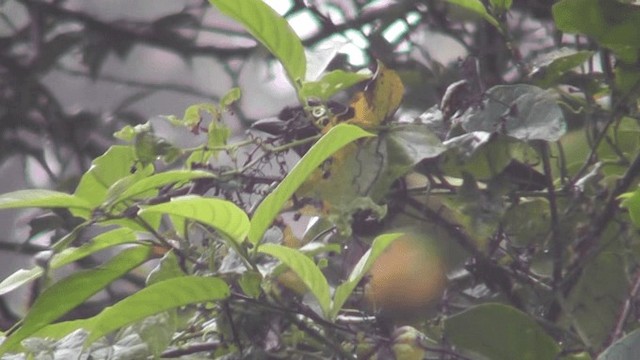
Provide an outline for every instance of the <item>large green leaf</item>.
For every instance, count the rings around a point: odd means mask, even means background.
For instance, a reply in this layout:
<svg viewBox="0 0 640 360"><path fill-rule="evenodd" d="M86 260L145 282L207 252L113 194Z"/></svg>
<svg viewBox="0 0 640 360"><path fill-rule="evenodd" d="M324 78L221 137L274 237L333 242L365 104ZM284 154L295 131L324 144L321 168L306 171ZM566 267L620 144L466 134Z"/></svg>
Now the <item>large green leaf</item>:
<svg viewBox="0 0 640 360"><path fill-rule="evenodd" d="M77 196L49 190L35 189L31 190L20 190L0 195L0 209L33 207L46 208L62 208L77 209L90 212L92 208L91 204L82 198Z"/></svg>
<svg viewBox="0 0 640 360"><path fill-rule="evenodd" d="M305 78L306 72L306 59L303 46L300 40L286 20L261 0L210 0L221 12L240 22L249 33L260 42L281 62L292 84L297 88Z"/></svg>
<svg viewBox="0 0 640 360"><path fill-rule="evenodd" d="M484 5L480 0L446 0L450 3L456 5L474 13L480 16L488 22L499 30L500 30L500 26L497 20L487 12L487 10Z"/></svg>
<svg viewBox="0 0 640 360"><path fill-rule="evenodd" d="M532 75L536 84L543 88L547 88L557 84L561 79L563 75L581 65L594 55L594 51L577 51L566 48L562 48L545 55L541 61L537 62Z"/></svg>
<svg viewBox="0 0 640 360"><path fill-rule="evenodd" d="M640 189L633 192L622 194L619 199L623 199L621 206L627 208L632 221L636 227L640 227Z"/></svg>
<svg viewBox="0 0 640 360"><path fill-rule="evenodd" d="M146 281L147 286L156 283L172 278L184 276L186 275L180 265L180 260L173 251L168 251L162 258L157 266L153 270L149 272Z"/></svg>
<svg viewBox="0 0 640 360"><path fill-rule="evenodd" d="M633 359L637 358L640 351L640 330L636 329L610 346L597 357L597 360L616 360Z"/></svg>
<svg viewBox="0 0 640 360"><path fill-rule="evenodd" d="M633 159L637 155L640 148L640 125L635 118L624 116L614 126L610 126L607 130L606 137L607 141L601 141L598 146L597 151L598 158L602 164L602 173L608 176L623 176L628 170L629 166L627 162L621 161L622 158ZM640 86L640 81L637 85Z"/></svg>
<svg viewBox="0 0 640 360"><path fill-rule="evenodd" d="M324 74L320 80L314 81L304 82L300 91L301 96L304 98L315 98L325 101L337 93L363 81L371 78L371 74L347 72L340 69Z"/></svg>
<svg viewBox="0 0 640 360"><path fill-rule="evenodd" d="M147 260L150 254L150 248L145 246L139 246L124 250L106 263L95 269L79 271L47 288L36 300L19 328L7 338L5 342L0 345L0 355L20 343L19 342L57 319L85 301L108 285Z"/></svg>
<svg viewBox="0 0 640 360"><path fill-rule="evenodd" d="M611 49L628 64L636 61L640 47L640 7L618 1L584 0L564 0L555 4L552 9L554 19L557 27L562 31L570 33L579 33L587 35L593 38L602 45Z"/></svg>
<svg viewBox="0 0 640 360"><path fill-rule="evenodd" d="M506 211L502 222L504 227L504 232L509 238L512 244L517 247L538 246L542 246L546 238L550 231L550 222L549 205L547 200L542 198L533 198L535 199L524 200L512 205Z"/></svg>
<svg viewBox="0 0 640 360"><path fill-rule="evenodd" d="M193 276L183 276L169 279L155 283L126 298L114 305L105 309L89 322L90 335L86 342L89 344L115 330L142 320L150 316L175 308L191 304L220 300L229 296L230 290L227 284L222 279Z"/></svg>
<svg viewBox="0 0 640 360"><path fill-rule="evenodd" d="M395 181L412 170L422 160L433 158L446 150L439 138L423 126L412 124L398 124L380 132L376 138L364 139L357 144L351 144L337 152L329 161L323 164L322 171L317 172L295 192L298 199L310 198L322 202L324 211L330 215L330 219L342 231L349 231L353 214L365 210L380 218L384 216L385 208L380 206Z"/></svg>
<svg viewBox="0 0 640 360"><path fill-rule="evenodd" d="M108 189L119 180L128 176L132 175L132 168L137 163L135 151L131 146L111 146L104 154L93 161L90 169L82 177L75 192L75 196L82 198L90 204L92 208L98 207L106 200ZM85 210L72 210L71 211L74 215L88 219L92 212ZM153 171L153 167L149 165L141 169L137 169L133 172L140 172L145 175L150 175Z"/></svg>
<svg viewBox="0 0 640 360"><path fill-rule="evenodd" d="M329 316L331 303L329 285L326 279L318 267L309 257L298 250L277 244L262 244L258 250L262 253L268 254L276 258L286 265L300 278L303 283L315 297L319 304L325 316Z"/></svg>
<svg viewBox="0 0 640 360"><path fill-rule="evenodd" d="M199 170L174 170L170 171L164 172L143 178L127 187L118 197L116 201L122 201L122 200L135 197L149 190L156 189L169 184L182 182L200 178L208 178L215 177L215 175L211 173Z"/></svg>
<svg viewBox="0 0 640 360"><path fill-rule="evenodd" d="M367 273L376 260L392 242L401 236L403 234L395 233L390 234L384 234L375 238L370 249L362 256L351 272L347 280L338 286L335 292L330 314L330 319L335 319L342 307L353 291Z"/></svg>
<svg viewBox="0 0 640 360"><path fill-rule="evenodd" d="M515 140L488 132L481 131L477 131L458 136L445 142L445 144L448 149L439 159L440 167L446 175L456 177L462 177L464 173L468 173L477 179L482 180L491 179L500 173L506 168L513 158L511 149Z"/></svg>
<svg viewBox="0 0 640 360"><path fill-rule="evenodd" d="M483 105L469 110L463 115L462 126L469 132L475 131L496 132L522 140L536 140L557 141L567 131L564 116L552 93L531 85L520 84L518 85L502 85L493 87L487 91Z"/></svg>
<svg viewBox="0 0 640 360"><path fill-rule="evenodd" d="M33 333L30 337L44 338L55 339L61 339L73 332L79 329L86 329L90 327L90 324L93 318L83 319L67 321L50 324Z"/></svg>
<svg viewBox="0 0 640 360"><path fill-rule="evenodd" d="M514 308L500 304L484 304L468 309L445 320L445 336L456 348L476 353L488 359L495 360L508 360L519 359L524 360L555 359L560 352L560 348L552 337L545 333L543 329L529 316Z"/></svg>
<svg viewBox="0 0 640 360"><path fill-rule="evenodd" d="M145 206L139 211L139 215L149 214L153 213L158 214L165 214L195 220L212 227L229 237L237 243L241 243L245 238L249 230L249 220L245 212L234 204L225 200L214 198L208 198L192 195L174 198L168 202L149 206Z"/></svg>
<svg viewBox="0 0 640 360"><path fill-rule="evenodd" d="M264 233L278 214L280 210L285 203L314 170L315 170L329 157L338 150L349 143L361 138L375 136L356 126L347 124L340 124L333 128L316 143L303 157L276 188L260 204L257 208L251 220L251 228L248 235L249 240L254 244L258 244Z"/></svg>
<svg viewBox="0 0 640 360"><path fill-rule="evenodd" d="M127 243L132 243L136 241L135 233L132 230L124 228L118 228L99 235L77 248L73 247L65 249L59 253L54 255L49 264L49 268L54 270L76 261L92 254L110 247ZM42 267L35 267L30 269L20 269L0 282L0 295L5 294L15 289L40 277L44 271Z"/></svg>
<svg viewBox="0 0 640 360"><path fill-rule="evenodd" d="M424 126L415 124L405 124L394 127L384 134L380 134L380 137L384 139L384 149L378 149L374 151L379 159L381 151L386 153L385 165L382 172L378 174L376 183L372 187L371 193L373 197L377 199L379 195L386 196L390 187L397 179L406 174L419 163L424 160L434 158L446 151L446 147L442 143L438 137Z"/></svg>
<svg viewBox="0 0 640 360"><path fill-rule="evenodd" d="M495 12L501 13L505 12L509 10L512 4L512 0L490 0L490 3Z"/></svg>
<svg viewBox="0 0 640 360"><path fill-rule="evenodd" d="M623 303L629 294L629 284L627 279L626 264L622 255L611 252L604 252L586 266L576 284L567 297L563 307L567 314L562 320L568 326L573 326L587 339L594 349L599 350L608 337L615 325L617 316Z"/></svg>

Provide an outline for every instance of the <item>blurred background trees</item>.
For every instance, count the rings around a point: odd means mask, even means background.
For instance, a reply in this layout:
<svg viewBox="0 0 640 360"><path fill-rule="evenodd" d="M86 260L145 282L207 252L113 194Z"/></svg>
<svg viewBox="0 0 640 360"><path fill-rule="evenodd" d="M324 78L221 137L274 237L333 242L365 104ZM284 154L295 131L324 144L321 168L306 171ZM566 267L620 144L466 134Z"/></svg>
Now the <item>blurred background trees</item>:
<svg viewBox="0 0 640 360"><path fill-rule="evenodd" d="M0 69L2 73L0 159L4 165L11 159L20 158L29 181L39 184L49 181L73 189L73 176L85 171L90 159L101 153L111 141L111 134L125 124L137 124L157 115L178 113L190 103L217 99L230 87L239 86L248 94L238 108L239 129L254 120L274 115L294 100L276 71L260 60L267 55L238 25L220 16L204 1L109 1L16 1L2 1ZM507 18L510 29L506 39L489 24L480 22L470 14L439 1L310 1L274 0L269 3L289 20L308 48L340 53L332 59L334 67L365 68L375 57L400 72L409 90L405 107L423 109L439 102L447 86L461 76L456 66L458 58L472 54L480 59L481 75L487 85L515 81L528 73L531 59L558 46L560 39L553 36L548 4L518 4Z"/></svg>

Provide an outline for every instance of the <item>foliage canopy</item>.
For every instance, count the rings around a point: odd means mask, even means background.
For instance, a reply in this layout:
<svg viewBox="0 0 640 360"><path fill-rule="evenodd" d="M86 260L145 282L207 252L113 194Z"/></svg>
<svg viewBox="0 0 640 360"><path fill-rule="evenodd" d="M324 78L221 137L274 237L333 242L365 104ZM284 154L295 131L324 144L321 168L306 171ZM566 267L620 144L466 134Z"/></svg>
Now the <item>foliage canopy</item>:
<svg viewBox="0 0 640 360"><path fill-rule="evenodd" d="M640 6L613 1L563 0L554 5L547 19L557 30L578 35L534 65L521 56L509 16L546 16L506 1L449 0L445 4L407 0L396 19L415 12L428 19L432 10L464 17L473 29L493 34L507 51L508 62L518 73L508 82L485 79L475 58L461 60L461 79L445 89L440 104L427 108L407 103L415 93L409 78L380 53L369 71L327 67L319 78L309 77L310 53L285 19L260 0L209 0L213 6L242 25L282 66L300 105L283 111L278 120L257 121L241 140L233 138L225 119L241 99L241 89L233 88L217 103L194 104L181 117L170 116L160 120L205 136L199 147L182 147L157 135L151 122L123 127L114 135L126 144L112 146L94 160L72 193L48 190L23 190L0 195L0 209L32 207L70 211L77 224L38 256L37 267L19 270L0 283L0 295L37 281L41 288L27 315L5 334L0 353L40 357L82 353L103 359L113 352L120 358L210 357L215 358L278 357L294 358L591 359L632 358L639 346L635 303L640 287L639 254L640 190L636 190L640 169L638 99L640 95ZM134 272L146 274L144 286L93 316L64 321L58 319L120 279ZM109 249L108 261L57 280L55 270ZM292 230L292 223L312 216L314 220L301 237ZM388 283L393 283L391 299L379 298ZM284 213L294 213L292 221L285 220Z"/></svg>

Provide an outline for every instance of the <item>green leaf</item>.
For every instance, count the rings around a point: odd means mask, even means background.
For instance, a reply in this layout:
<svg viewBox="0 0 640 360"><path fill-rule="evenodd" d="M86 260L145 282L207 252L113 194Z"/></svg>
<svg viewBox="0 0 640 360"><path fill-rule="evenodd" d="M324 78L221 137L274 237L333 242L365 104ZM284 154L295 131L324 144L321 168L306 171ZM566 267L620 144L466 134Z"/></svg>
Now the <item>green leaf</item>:
<svg viewBox="0 0 640 360"><path fill-rule="evenodd" d="M637 358L637 356L640 351L640 330L636 329L610 346L597 357L597 360L615 360L632 359Z"/></svg>
<svg viewBox="0 0 640 360"><path fill-rule="evenodd" d="M300 40L286 20L261 0L209 0L214 5L223 13L231 17L242 24L249 33L266 47L282 64L291 83L297 88L299 83L305 79L306 71L306 59L303 46Z"/></svg>
<svg viewBox="0 0 640 360"><path fill-rule="evenodd" d="M623 303L628 296L630 288L627 278L626 264L622 255L611 252L604 252L586 265L580 277L566 299L563 308L568 315L562 319L566 326L573 326L596 350L600 350L600 346L608 337L615 324L617 316Z"/></svg>
<svg viewBox="0 0 640 360"><path fill-rule="evenodd" d="M579 33L587 35L593 38L602 45L612 50L625 62L632 63L638 59L638 49L640 49L640 10L638 6L617 1L585 0L563 0L553 5L552 12L557 28L562 31L569 33Z"/></svg>
<svg viewBox="0 0 640 360"><path fill-rule="evenodd" d="M640 68L634 64L626 64L621 61L616 64L617 65L614 70L615 83L615 87L625 99L626 103L632 103L640 98Z"/></svg>
<svg viewBox="0 0 640 360"><path fill-rule="evenodd" d="M475 131L496 132L522 140L534 140L557 141L566 131L566 123L561 109L550 92L531 85L520 84L518 85L506 85L496 86L488 90L484 98L483 105L467 111L463 114L462 125L467 132Z"/></svg>
<svg viewBox="0 0 640 360"><path fill-rule="evenodd" d="M640 227L640 189L633 192L623 194L618 198L623 199L621 206L627 208L632 221L636 226L636 227Z"/></svg>
<svg viewBox="0 0 640 360"><path fill-rule="evenodd" d="M119 204L121 196L132 186L138 182L148 177L148 174L144 174L143 172L136 172L118 180L108 188L103 205L103 209L110 212L116 210L115 206ZM138 194L143 197L151 198L157 195L157 190L153 189L144 193ZM119 206L120 210L126 207L125 206ZM121 199L125 200L126 198Z"/></svg>
<svg viewBox="0 0 640 360"><path fill-rule="evenodd" d="M19 328L7 338L5 342L0 345L0 355L17 345L22 340L33 334L38 330L48 325L88 299L111 283L147 260L150 254L150 248L145 246L136 246L122 251L106 263L94 269L77 272L47 288L36 300Z"/></svg>
<svg viewBox="0 0 640 360"><path fill-rule="evenodd" d="M456 137L445 142L448 150L442 154L439 160L441 168L447 175L460 178L465 172L480 180L485 180L493 178L502 172L512 160L511 148L515 140L504 136L497 135L482 131L477 131Z"/></svg>
<svg viewBox="0 0 640 360"><path fill-rule="evenodd" d="M210 123L208 127L208 137L207 146L211 149L215 149L222 146L226 145L229 138L231 134L231 129L226 125L221 123L217 120L213 119ZM214 152L214 156L217 155L217 151Z"/></svg>
<svg viewBox="0 0 640 360"><path fill-rule="evenodd" d="M73 332L79 329L85 329L89 327L90 321L92 319L80 319L70 321L60 322L48 325L42 328L31 335L31 339L35 337L40 338L61 339Z"/></svg>
<svg viewBox="0 0 640 360"><path fill-rule="evenodd" d="M316 264L307 256L298 250L277 244L264 244L259 247L259 252L273 256L289 267L302 281L317 300L325 316L329 317L331 304L329 284L326 279Z"/></svg>
<svg viewBox="0 0 640 360"><path fill-rule="evenodd" d="M264 233L278 214L280 210L285 203L314 170L324 162L329 157L338 150L348 144L360 138L375 136L356 126L347 124L339 124L322 137L303 157L276 188L260 204L257 208L251 220L251 227L248 235L249 239L254 245L259 243Z"/></svg>
<svg viewBox="0 0 640 360"><path fill-rule="evenodd" d="M139 124L135 126L127 125L120 130L114 133L114 137L125 141L130 142L134 141L137 134L150 132L154 131L149 121L143 124Z"/></svg>
<svg viewBox="0 0 640 360"><path fill-rule="evenodd" d="M236 87L234 87L226 93L223 97L220 102L220 106L224 109L228 108L231 105L239 100L241 96L241 92L240 88Z"/></svg>
<svg viewBox="0 0 640 360"><path fill-rule="evenodd" d="M351 272L348 279L337 287L335 292L330 314L330 319L334 320L338 314L342 307L353 291L367 273L376 260L393 241L403 235L399 233L393 233L380 235L375 238L370 249L362 256Z"/></svg>
<svg viewBox="0 0 640 360"><path fill-rule="evenodd" d="M134 145L136 160L144 166L153 164L158 158L163 157L165 162L169 163L177 158L181 154L181 150L170 143L165 139L157 136L152 131L136 134Z"/></svg>
<svg viewBox="0 0 640 360"><path fill-rule="evenodd" d="M138 322L131 325L118 334L119 340L123 340L130 336L141 339L146 348L142 357L145 357L147 351L152 353L154 359L161 359L160 355L169 345L177 330L177 318L176 309L172 309L145 318ZM128 358L141 358L139 356L129 356ZM127 358L123 356L122 358Z"/></svg>
<svg viewBox="0 0 640 360"><path fill-rule="evenodd" d="M21 190L0 195L0 209L21 208L28 207L51 208L64 208L85 210L91 212L92 206L87 201L80 197L68 194L49 190L37 189L31 190Z"/></svg>
<svg viewBox="0 0 640 360"><path fill-rule="evenodd" d="M129 146L111 146L104 154L93 161L90 169L82 176L74 195L85 200L89 203L91 208L95 208L101 205L106 199L107 194L110 187L119 180L132 174L132 168L136 163L137 158L134 149ZM83 209L71 209L72 214L86 219L90 217L91 211ZM150 175L153 171L153 167L150 165L135 171Z"/></svg>
<svg viewBox="0 0 640 360"><path fill-rule="evenodd" d="M501 14L509 10L512 4L512 0L490 0L490 3L494 11L494 13L497 12Z"/></svg>
<svg viewBox="0 0 640 360"><path fill-rule="evenodd" d="M249 220L245 212L234 204L225 200L214 198L206 198L193 195L173 198L168 202L155 205L142 207L138 214L141 215L154 213L159 214L166 214L191 219L212 227L224 234L237 243L243 242L249 230Z"/></svg>
<svg viewBox="0 0 640 360"><path fill-rule="evenodd" d="M211 173L199 170L173 170L157 174L147 176L128 186L116 199L116 201L120 201L131 198L134 198L150 190L156 189L169 184L176 183L180 183L200 178L211 178L216 176Z"/></svg>
<svg viewBox="0 0 640 360"><path fill-rule="evenodd" d="M405 175L419 163L424 160L434 158L446 151L447 148L443 145L439 138L424 126L415 124L404 124L399 126L395 126L385 133L378 135L385 141L385 147L378 149L372 149L374 157L380 158L382 152L385 157L383 168L381 172L375 175L376 179L371 191L371 196L376 200L387 195L390 187L400 177Z"/></svg>
<svg viewBox="0 0 640 360"><path fill-rule="evenodd" d="M300 91L301 96L306 99L313 98L325 101L340 91L347 89L358 83L371 78L371 74L348 72L338 69L325 74L320 80L314 81L304 82Z"/></svg>
<svg viewBox="0 0 640 360"><path fill-rule="evenodd" d="M157 266L151 271L147 277L146 282L147 286L169 279L184 276L186 275L180 266L178 258L173 251L168 251L162 258Z"/></svg>
<svg viewBox="0 0 640 360"><path fill-rule="evenodd" d="M174 116L170 116L166 117L168 121L177 126L183 126L192 129L200 124L202 120L202 112L210 114L215 118L219 117L219 112L217 108L214 104L208 103L198 103L189 106L186 108L182 120Z"/></svg>
<svg viewBox="0 0 640 360"><path fill-rule="evenodd" d="M49 268L55 270L90 255L110 247L127 243L132 243L136 241L135 233L132 230L124 228L120 228L111 230L99 235L77 248L68 248L53 256L49 264ZM40 277L43 273L42 267L35 267L28 270L24 269L19 270L3 280L0 284L0 295L5 294L19 287Z"/></svg>
<svg viewBox="0 0 640 360"><path fill-rule="evenodd" d="M483 304L468 309L445 320L444 329L444 334L451 344L462 350L472 351L488 359L497 360L506 360L519 359L523 360L554 359L560 352L560 348L552 337L547 334L531 317L514 308L500 304Z"/></svg>
<svg viewBox="0 0 640 360"><path fill-rule="evenodd" d="M537 85L543 88L551 87L559 82L564 74L572 70L581 65L593 56L595 52L591 51L577 51L566 48L562 48L545 55L543 60L537 63L531 75Z"/></svg>
<svg viewBox="0 0 640 360"><path fill-rule="evenodd" d="M87 345L117 329L139 322L149 316L186 305L220 300L228 297L230 293L228 285L222 280L218 278L191 276L184 276L169 279L153 284L128 297L114 305L105 309L91 320L89 329L90 335L87 341Z"/></svg>
<svg viewBox="0 0 640 360"><path fill-rule="evenodd" d="M543 243L550 231L550 222L549 205L546 199L539 198L535 199L524 200L512 205L505 213L503 221L504 231L514 246L518 247L537 246L543 246Z"/></svg>
<svg viewBox="0 0 640 360"><path fill-rule="evenodd" d="M482 17L488 22L499 30L500 30L500 26L497 20L487 12L487 10L483 4L480 0L446 0L450 3L459 6L476 14Z"/></svg>
<svg viewBox="0 0 640 360"><path fill-rule="evenodd" d="M261 293L261 284L263 279L260 273L256 271L248 270L250 271L244 271L238 281L238 283L244 294L253 298L258 299Z"/></svg>

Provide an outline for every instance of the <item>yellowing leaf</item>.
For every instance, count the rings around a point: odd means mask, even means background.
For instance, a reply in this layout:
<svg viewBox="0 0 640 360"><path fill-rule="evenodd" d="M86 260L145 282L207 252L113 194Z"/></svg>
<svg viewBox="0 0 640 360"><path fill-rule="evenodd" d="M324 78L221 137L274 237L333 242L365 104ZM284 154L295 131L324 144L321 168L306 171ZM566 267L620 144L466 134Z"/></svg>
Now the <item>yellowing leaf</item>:
<svg viewBox="0 0 640 360"><path fill-rule="evenodd" d="M379 200L374 192L378 189L380 183L392 182L385 172L388 166L387 147L386 140L381 143L380 139L371 138L347 145L335 153L308 177L307 181L298 189L296 195L301 198L322 199L320 213L325 215L333 214L343 218L345 214L350 213L360 197L373 197L375 201ZM348 118L338 116L332 120L330 124L324 128L323 132L327 131L336 123L344 122L352 124L365 129L372 129L384 123L395 113L402 101L404 93L404 87L400 78L397 73L378 61L378 68L373 78L368 84L364 91L355 94L350 105L353 110L352 116Z"/></svg>
<svg viewBox="0 0 640 360"><path fill-rule="evenodd" d="M388 118L393 115L401 104L404 93L404 87L398 74L385 66L380 62L378 62L378 67L373 79L367 86L363 92L359 92L355 94L351 101L351 106L354 111L354 116L346 121L364 128L369 128L377 126L384 122Z"/></svg>

